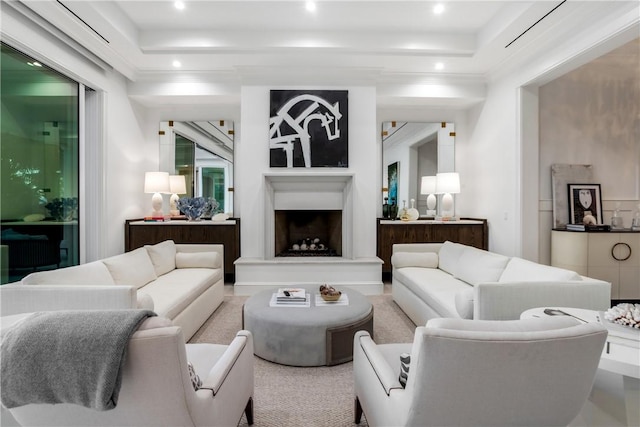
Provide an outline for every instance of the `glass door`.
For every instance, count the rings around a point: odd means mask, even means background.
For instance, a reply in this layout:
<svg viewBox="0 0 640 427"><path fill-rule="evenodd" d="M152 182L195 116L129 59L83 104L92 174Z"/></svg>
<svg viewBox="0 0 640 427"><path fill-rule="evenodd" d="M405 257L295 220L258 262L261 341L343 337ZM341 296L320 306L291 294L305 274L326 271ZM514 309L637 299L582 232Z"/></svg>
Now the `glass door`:
<svg viewBox="0 0 640 427"><path fill-rule="evenodd" d="M80 255L78 225L79 211L79 84L43 64L3 43L0 62L1 88L0 203L1 236L0 257L1 283L16 281L33 271L51 269L78 264Z"/></svg>

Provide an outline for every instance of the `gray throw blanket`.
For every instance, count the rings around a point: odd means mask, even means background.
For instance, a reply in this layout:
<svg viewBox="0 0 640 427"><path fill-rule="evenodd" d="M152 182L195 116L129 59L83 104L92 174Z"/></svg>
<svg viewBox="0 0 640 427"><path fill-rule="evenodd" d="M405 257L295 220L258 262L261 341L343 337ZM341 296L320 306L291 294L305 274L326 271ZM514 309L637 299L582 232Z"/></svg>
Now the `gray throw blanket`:
<svg viewBox="0 0 640 427"><path fill-rule="evenodd" d="M116 407L121 383L121 367L123 366L129 339L143 320L157 314L147 310L83 310L76 311L38 312L17 323L4 334L0 348L1 365L0 378L2 404L8 408L40 403L52 404L59 403L71 403L102 411Z"/></svg>

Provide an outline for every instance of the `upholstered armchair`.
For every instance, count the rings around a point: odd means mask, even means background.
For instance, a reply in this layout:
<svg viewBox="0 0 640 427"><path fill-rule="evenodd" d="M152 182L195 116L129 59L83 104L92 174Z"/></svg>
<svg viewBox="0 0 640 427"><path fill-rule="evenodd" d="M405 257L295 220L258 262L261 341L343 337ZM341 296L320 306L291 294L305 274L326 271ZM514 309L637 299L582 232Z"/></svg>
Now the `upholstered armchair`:
<svg viewBox="0 0 640 427"><path fill-rule="evenodd" d="M180 327L173 326L168 319L157 317L149 317L130 338L122 371L122 381L116 408L100 411L73 404L30 404L13 408L8 411L22 426L234 426L238 424L244 412L249 424L253 424L253 408L252 399L254 387L253 371L253 341L250 331L239 331L230 345L202 344L186 344ZM190 373L189 362L202 382L199 390L195 390ZM6 317L1 328L6 331Z"/></svg>
<svg viewBox="0 0 640 427"><path fill-rule="evenodd" d="M602 325L591 323L583 324L573 318L557 318L504 321L488 321L438 318L430 320L425 327L417 327L413 344L394 344L376 345L367 332L359 331L354 338L355 422L359 424L363 411L369 426L566 426L577 416L590 393L607 333ZM401 353L408 353L410 358L405 389L399 381Z"/></svg>

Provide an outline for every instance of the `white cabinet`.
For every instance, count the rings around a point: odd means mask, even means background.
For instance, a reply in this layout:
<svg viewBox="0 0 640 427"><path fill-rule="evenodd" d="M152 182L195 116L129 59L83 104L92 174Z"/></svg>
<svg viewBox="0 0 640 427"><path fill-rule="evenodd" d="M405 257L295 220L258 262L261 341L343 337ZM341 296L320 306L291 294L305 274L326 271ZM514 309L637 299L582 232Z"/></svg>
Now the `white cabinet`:
<svg viewBox="0 0 640 427"><path fill-rule="evenodd" d="M582 275L607 281L612 283L611 299L618 300L640 299L640 232L625 231L617 232L580 232L557 230L552 230L551 265L572 270Z"/></svg>

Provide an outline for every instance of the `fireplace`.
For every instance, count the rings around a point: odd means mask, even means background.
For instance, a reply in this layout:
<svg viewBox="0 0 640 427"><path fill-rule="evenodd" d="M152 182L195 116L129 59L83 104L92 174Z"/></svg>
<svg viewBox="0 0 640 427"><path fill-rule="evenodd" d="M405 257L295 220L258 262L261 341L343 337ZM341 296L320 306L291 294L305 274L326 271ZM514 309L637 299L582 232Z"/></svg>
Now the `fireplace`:
<svg viewBox="0 0 640 427"><path fill-rule="evenodd" d="M235 295L249 295L269 287L297 286L301 284L349 286L367 294L381 294L383 290L381 275L382 260L374 256L354 257L354 231L360 224L354 224L354 193L355 182L353 173L341 171L311 170L302 174L292 171L264 173L262 182L263 206L257 199L251 208L263 214L263 227L254 230L264 233L260 250L255 245L247 250L255 250L256 256L243 256L235 261L236 275L234 290ZM318 238L316 245L323 244L326 249L309 249ZM302 250L303 242L308 248ZM299 245L295 250L292 245ZM361 239L368 237L359 235Z"/></svg>
<svg viewBox="0 0 640 427"><path fill-rule="evenodd" d="M342 210L276 210L275 215L274 240L276 257L342 256Z"/></svg>

